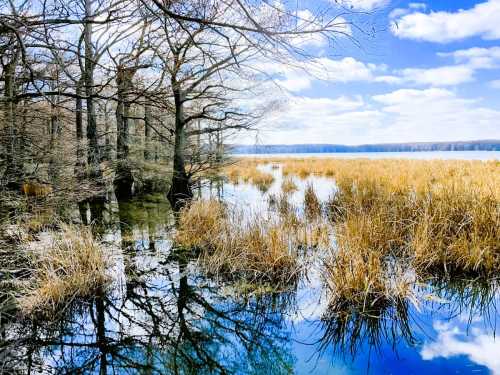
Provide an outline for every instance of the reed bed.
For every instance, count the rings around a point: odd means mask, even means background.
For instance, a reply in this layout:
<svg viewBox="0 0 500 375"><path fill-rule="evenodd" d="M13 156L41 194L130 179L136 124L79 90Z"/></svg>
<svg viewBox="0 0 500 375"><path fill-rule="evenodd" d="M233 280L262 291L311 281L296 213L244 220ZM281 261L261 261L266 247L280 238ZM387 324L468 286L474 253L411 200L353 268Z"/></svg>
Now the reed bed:
<svg viewBox="0 0 500 375"><path fill-rule="evenodd" d="M242 161L254 165L273 163L282 165L283 174L302 177L311 175L331 177L338 188L329 203L329 215L338 227L349 226L357 229L345 233L366 232L367 245L386 255L390 253L411 258L413 267L424 273L440 271L467 274L490 275L500 269L500 162L496 161L403 160L333 159L307 158L303 159L284 158L280 159L254 159Z"/></svg>
<svg viewBox="0 0 500 375"><path fill-rule="evenodd" d="M254 161L254 159L250 159L241 164L233 164L225 167L223 172L230 182L234 184L238 184L241 182L246 183L250 183L258 187L263 192L267 191L274 182L274 176L270 173L262 172L258 167L260 163L258 161Z"/></svg>
<svg viewBox="0 0 500 375"><path fill-rule="evenodd" d="M287 194L296 192L299 189L293 180L294 179L289 178L285 178L282 183L281 185L281 189L283 193Z"/></svg>
<svg viewBox="0 0 500 375"><path fill-rule="evenodd" d="M92 297L98 289L102 288L110 281L106 273L107 265L104 253L100 244L93 236L90 228L72 226L61 223L61 231L51 234L51 239L47 246L42 248L38 245L29 250L33 275L28 287L19 298L19 303L22 312L26 315L39 314L49 316L56 314L62 310L77 298Z"/></svg>
<svg viewBox="0 0 500 375"><path fill-rule="evenodd" d="M321 204L312 185L308 184L306 187L304 194L304 211L305 215L308 220L314 220L320 218L322 211Z"/></svg>
<svg viewBox="0 0 500 375"><path fill-rule="evenodd" d="M250 165L256 168L260 164L279 164L285 178L316 176L331 178L333 195L327 204L327 211L335 232L336 244L325 261L325 282L330 292L332 306L343 306L350 303L354 306L401 303L404 299L413 298L411 287L418 279L424 281L439 275L492 278L500 269L500 161L401 160L335 159L307 158L303 159L284 158L242 160L242 169ZM309 186L305 193L304 213L321 212L321 206ZM412 277L400 270L411 270Z"/></svg>
<svg viewBox="0 0 500 375"><path fill-rule="evenodd" d="M297 280L302 268L299 258L299 251L322 245L327 241L327 231L326 226L301 225L296 214L296 210L290 206L288 211L284 211L279 215L271 215L267 216L246 213L236 208L228 206L215 200L197 200L182 211L180 215L178 229L175 236L176 243L183 248L195 248L201 251L199 259L201 267L209 273L225 277L238 278L248 281L277 283L277 285L285 285Z"/></svg>

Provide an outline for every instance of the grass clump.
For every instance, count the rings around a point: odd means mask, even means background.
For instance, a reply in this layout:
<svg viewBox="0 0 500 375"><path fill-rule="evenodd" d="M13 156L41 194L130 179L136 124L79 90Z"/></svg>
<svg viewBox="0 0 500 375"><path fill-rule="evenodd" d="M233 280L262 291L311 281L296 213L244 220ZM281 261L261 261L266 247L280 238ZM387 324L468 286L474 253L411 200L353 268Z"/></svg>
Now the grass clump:
<svg viewBox="0 0 500 375"><path fill-rule="evenodd" d="M308 184L305 190L304 195L304 211L307 218L311 220L319 218L321 215L321 204L312 184Z"/></svg>
<svg viewBox="0 0 500 375"><path fill-rule="evenodd" d="M246 159L248 160L241 161L237 164L230 165L224 168L224 174L232 184L239 184L240 182L249 183L258 187L263 192L267 192L275 180L273 174L261 171L258 167L261 163L258 159Z"/></svg>
<svg viewBox="0 0 500 375"><path fill-rule="evenodd" d="M108 283L109 279L106 273L107 264L103 250L100 244L93 236L89 227L78 227L62 224L60 232L52 234L50 242L46 248L37 248L29 251L32 257L33 277L27 290L20 298L19 302L22 312L27 315L36 314L53 315L76 299L94 296L96 290L100 289Z"/></svg>
<svg viewBox="0 0 500 375"><path fill-rule="evenodd" d="M293 179L289 178L285 178L282 183L281 188L282 192L286 194L291 193L292 193L298 190L298 188Z"/></svg>
<svg viewBox="0 0 500 375"><path fill-rule="evenodd" d="M298 226L297 219L292 210L284 216L280 215L272 215L268 217L246 213L235 208L230 210L226 205L214 200L197 200L181 212L178 231L175 237L176 241L180 246L188 248L197 247L202 250L199 258L201 266L209 273L225 277L238 278L250 281L278 283L284 285L296 280L301 271L301 267L298 257L298 250L304 246L319 242L322 237L320 233L311 233L307 236L301 231L296 230ZM289 219L292 215L295 219Z"/></svg>
<svg viewBox="0 0 500 375"><path fill-rule="evenodd" d="M178 229L175 235L175 241L183 247L188 248L197 248L199 249L212 247L216 247L220 237L226 230L226 226L228 222L228 216L227 207L222 203L214 199L208 200L198 200L194 202L180 213Z"/></svg>
<svg viewBox="0 0 500 375"><path fill-rule="evenodd" d="M378 249L373 247L373 243L366 233L355 227L347 225L336 230L338 249L325 260L325 268L324 279L330 296L329 303L332 310L343 309L346 305L355 306L362 311L400 302L411 296L411 288L413 280L404 275L399 266L390 262L389 258L383 256Z"/></svg>

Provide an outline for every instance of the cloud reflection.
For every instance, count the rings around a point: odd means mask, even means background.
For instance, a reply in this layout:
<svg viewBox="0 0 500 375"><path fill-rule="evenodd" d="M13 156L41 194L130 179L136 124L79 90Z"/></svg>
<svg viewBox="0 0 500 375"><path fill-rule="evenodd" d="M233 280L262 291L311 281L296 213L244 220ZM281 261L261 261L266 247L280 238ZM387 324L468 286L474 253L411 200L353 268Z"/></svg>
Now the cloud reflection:
<svg viewBox="0 0 500 375"><path fill-rule="evenodd" d="M471 361L477 364L485 366L494 374L500 374L500 340L495 340L495 335L486 333L483 329L471 327L468 332L455 325L449 323L437 322L433 325L437 333L437 340L431 343L425 343L420 353L423 360L433 360L439 358L449 358L459 356L465 356Z"/></svg>

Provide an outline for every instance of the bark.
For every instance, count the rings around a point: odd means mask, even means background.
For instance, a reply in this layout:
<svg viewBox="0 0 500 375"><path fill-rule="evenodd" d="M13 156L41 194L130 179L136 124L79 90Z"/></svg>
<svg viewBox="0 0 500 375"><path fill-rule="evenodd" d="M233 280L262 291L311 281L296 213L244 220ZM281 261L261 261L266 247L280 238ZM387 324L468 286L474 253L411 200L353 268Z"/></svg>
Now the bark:
<svg viewBox="0 0 500 375"><path fill-rule="evenodd" d="M61 133L60 122L59 118L56 112L58 110L52 105L52 112L50 120L50 144L49 148L50 152L50 157L48 169L48 173L51 179L54 183L57 182L60 173L59 172L60 164L58 158L57 152L56 152L59 139Z"/></svg>
<svg viewBox="0 0 500 375"><path fill-rule="evenodd" d="M170 189L167 196L174 210L180 210L193 196L191 185L190 177L186 171L184 154L186 146L186 140L184 114L184 96L181 90L173 85L174 87L175 115L175 128L174 151L173 174Z"/></svg>
<svg viewBox="0 0 500 375"><path fill-rule="evenodd" d="M83 92L82 88L83 84L81 80L78 80L76 88L76 92L77 96L75 104L75 112L76 134L76 140L77 144L76 153L76 158L75 173L77 177L81 177L84 175L85 163L83 143L83 102L81 98Z"/></svg>
<svg viewBox="0 0 500 375"><path fill-rule="evenodd" d="M152 159L152 153L150 148L152 147L151 136L152 138L152 128L151 130L152 122L152 118L151 109L150 105L146 103L144 107L144 125L145 123L144 130L144 161L148 161Z"/></svg>
<svg viewBox="0 0 500 375"><path fill-rule="evenodd" d="M118 67L117 74L117 94L118 102L116 111L117 133L117 165L115 173L115 178L114 182L115 190L118 199L125 199L130 198L133 194L134 181L129 158L130 109L129 93L132 87L132 80L136 70L135 68Z"/></svg>
<svg viewBox="0 0 500 375"><path fill-rule="evenodd" d="M16 89L15 74L19 52L15 52L11 60L4 67L4 106L3 110L5 118L5 125L6 129L4 138L6 155L5 156L6 169L5 170L4 180L9 188L16 189L20 187L23 179L22 155L17 155L16 151L17 147L16 111L17 103L15 100Z"/></svg>
<svg viewBox="0 0 500 375"><path fill-rule="evenodd" d="M110 161L112 160L112 150L110 133L111 129L110 122L109 114L107 104L105 107L105 147L103 156L103 160Z"/></svg>
<svg viewBox="0 0 500 375"><path fill-rule="evenodd" d="M84 68L84 78L87 112L87 132L88 152L87 159L88 163L91 168L91 176L96 176L100 175L99 162L99 152L98 143L97 124L94 99L94 69L95 65L94 58L94 51L92 43L92 23L86 22L84 28L85 61ZM91 0L85 0L85 14L87 18L92 18Z"/></svg>

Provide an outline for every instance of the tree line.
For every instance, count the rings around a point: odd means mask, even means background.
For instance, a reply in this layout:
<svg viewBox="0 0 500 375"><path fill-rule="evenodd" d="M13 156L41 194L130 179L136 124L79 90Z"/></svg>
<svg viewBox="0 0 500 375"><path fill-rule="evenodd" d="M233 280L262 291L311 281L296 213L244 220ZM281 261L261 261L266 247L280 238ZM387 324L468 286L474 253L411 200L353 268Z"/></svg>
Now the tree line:
<svg viewBox="0 0 500 375"><path fill-rule="evenodd" d="M394 143L388 144L345 145L327 144L306 144L284 145L226 145L228 151L235 154L258 154L281 153L335 153L358 152L409 152L432 151L500 151L500 140L479 140L477 141L439 142Z"/></svg>

